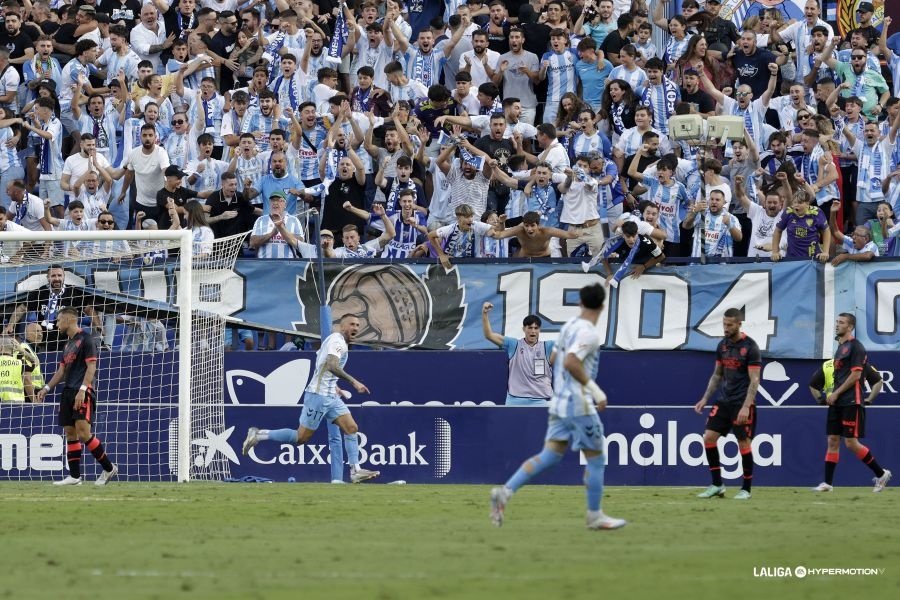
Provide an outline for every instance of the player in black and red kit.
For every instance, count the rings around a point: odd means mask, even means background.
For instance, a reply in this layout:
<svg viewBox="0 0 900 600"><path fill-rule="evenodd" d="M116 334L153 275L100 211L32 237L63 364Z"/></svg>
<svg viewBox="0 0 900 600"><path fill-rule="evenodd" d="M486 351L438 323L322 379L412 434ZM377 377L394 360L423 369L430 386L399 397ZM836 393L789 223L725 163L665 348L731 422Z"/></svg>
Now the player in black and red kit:
<svg viewBox="0 0 900 600"><path fill-rule="evenodd" d="M870 450L858 441L865 436L865 406L861 382L862 376L867 363L867 354L865 348L853 335L856 323L855 315L842 312L835 321L835 334L839 344L834 356L834 389L826 398L828 413L826 429L827 439L827 450L825 460L825 480L813 489L820 492L829 492L833 490L833 477L839 456L840 440L843 436L846 447L875 473L873 493L882 491L892 476L890 471L881 467L875 459Z"/></svg>
<svg viewBox="0 0 900 600"><path fill-rule="evenodd" d="M717 347L716 367L702 398L693 408L699 415L711 397L719 390L720 384L724 381L721 398L716 401L707 420L704 435L704 445L713 484L697 496L701 498L724 497L726 489L722 481L719 453L717 442L721 436L733 431L738 441L742 461L743 477L743 487L733 498L744 501L751 497L752 474L753 468L752 439L756 428L755 400L760 380L761 358L758 346L754 340L741 332L742 312L735 308L730 308L724 313L723 322L724 338Z"/></svg>
<svg viewBox="0 0 900 600"><path fill-rule="evenodd" d="M60 424L64 429L67 442L67 456L69 475L64 479L53 483L57 485L82 485L81 468L82 443L87 447L103 468L103 472L94 483L103 486L118 473L118 469L109 459L100 440L91 433L91 423L96 410L95 390L92 386L97 368L98 352L92 336L78 326L79 314L73 307L60 310L56 321L58 330L68 338L60 365L53 377L38 394L38 401L42 402L53 388L63 380L64 386L60 403Z"/></svg>

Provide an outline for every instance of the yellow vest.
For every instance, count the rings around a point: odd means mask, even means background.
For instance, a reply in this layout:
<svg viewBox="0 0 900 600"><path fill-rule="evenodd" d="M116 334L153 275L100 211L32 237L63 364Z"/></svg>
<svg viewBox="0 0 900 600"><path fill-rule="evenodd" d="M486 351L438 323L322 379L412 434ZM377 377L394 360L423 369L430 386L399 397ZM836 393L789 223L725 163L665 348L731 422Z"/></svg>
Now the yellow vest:
<svg viewBox="0 0 900 600"><path fill-rule="evenodd" d="M23 403L25 399L23 375L23 362L20 358L7 355L0 355L0 401L5 402L16 402Z"/></svg>
<svg viewBox="0 0 900 600"><path fill-rule="evenodd" d="M832 358L823 363L822 369L824 376L824 386L823 391L826 396L834 391L834 362Z"/></svg>
<svg viewBox="0 0 900 600"><path fill-rule="evenodd" d="M45 384L45 380L42 374L39 359L33 349L25 342L19 343L20 351L24 356L34 367L31 374L32 382L35 392L41 389Z"/></svg>

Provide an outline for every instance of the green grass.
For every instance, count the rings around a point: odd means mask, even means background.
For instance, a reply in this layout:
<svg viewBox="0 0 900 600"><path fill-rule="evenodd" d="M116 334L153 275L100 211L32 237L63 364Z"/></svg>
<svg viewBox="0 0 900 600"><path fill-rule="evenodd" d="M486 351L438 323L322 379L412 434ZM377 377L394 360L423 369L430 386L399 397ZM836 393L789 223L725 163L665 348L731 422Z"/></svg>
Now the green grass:
<svg viewBox="0 0 900 600"><path fill-rule="evenodd" d="M488 521L488 486L392 486L373 484L346 486L283 484L124 484L58 489L44 483L2 484L0 494L4 528L0 598L120 599L245 598L273 599L348 598L360 599L471 598L611 599L624 598L720 599L759 598L900 598L897 522L900 494L891 488L876 496L869 488L843 488L830 495L816 495L803 488L759 488L750 502L694 499L699 488L607 488L605 502L608 513L631 520L624 530L592 533L584 529L583 492L579 487L528 486L509 503L505 527L496 530ZM797 567L870 567L886 569L881 576L811 576L804 578L754 578L753 567Z"/></svg>

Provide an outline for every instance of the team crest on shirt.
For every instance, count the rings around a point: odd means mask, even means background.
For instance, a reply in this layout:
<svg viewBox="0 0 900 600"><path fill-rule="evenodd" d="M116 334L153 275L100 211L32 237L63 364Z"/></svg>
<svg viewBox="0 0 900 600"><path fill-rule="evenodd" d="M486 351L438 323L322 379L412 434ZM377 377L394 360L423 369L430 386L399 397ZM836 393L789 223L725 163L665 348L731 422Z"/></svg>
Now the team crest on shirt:
<svg viewBox="0 0 900 600"><path fill-rule="evenodd" d="M747 349L745 348L741 348L740 351L741 356L746 356L747 354Z"/></svg>
<svg viewBox="0 0 900 600"><path fill-rule="evenodd" d="M808 227L812 227L814 223L814 219L810 218L806 218L806 223Z"/></svg>
<svg viewBox="0 0 900 600"><path fill-rule="evenodd" d="M406 265L361 264L351 266L327 265L325 269L326 291L326 302L331 307L333 320L337 320L346 314L353 314L360 319L362 327L356 339L358 343L390 346L396 348L421 347L431 349L450 349L461 329L466 309L464 293L457 268L446 272L441 265L429 265L421 276ZM309 263L297 280L297 294L301 307L301 320L292 323L297 331L316 335L320 332L319 313L319 301L314 280L313 263Z"/></svg>

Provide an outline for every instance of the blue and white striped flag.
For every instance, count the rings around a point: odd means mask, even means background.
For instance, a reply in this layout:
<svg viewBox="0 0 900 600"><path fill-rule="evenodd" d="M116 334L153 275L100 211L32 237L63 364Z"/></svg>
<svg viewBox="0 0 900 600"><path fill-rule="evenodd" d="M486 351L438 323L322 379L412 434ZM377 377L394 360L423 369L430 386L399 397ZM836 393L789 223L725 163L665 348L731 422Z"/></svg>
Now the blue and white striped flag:
<svg viewBox="0 0 900 600"><path fill-rule="evenodd" d="M339 13L335 22L333 35L327 51L327 55L324 60L327 63L338 65L342 63L342 51L349 34L344 14L345 6L341 1Z"/></svg>

